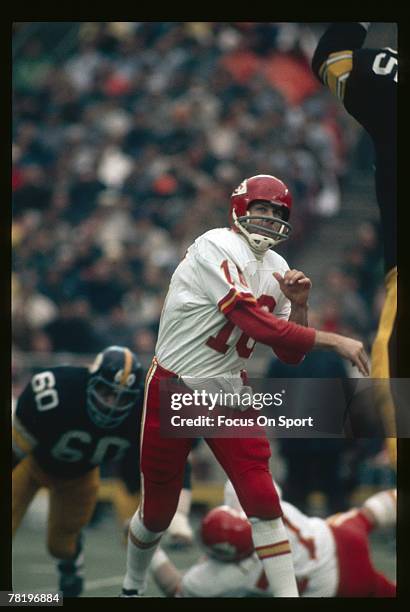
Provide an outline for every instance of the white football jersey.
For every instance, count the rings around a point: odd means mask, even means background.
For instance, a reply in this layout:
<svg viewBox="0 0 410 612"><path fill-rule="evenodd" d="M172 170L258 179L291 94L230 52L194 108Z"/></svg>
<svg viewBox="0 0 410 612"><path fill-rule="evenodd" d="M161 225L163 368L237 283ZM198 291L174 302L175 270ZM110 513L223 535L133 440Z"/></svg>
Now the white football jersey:
<svg viewBox="0 0 410 612"><path fill-rule="evenodd" d="M303 597L335 597L338 585L338 566L336 546L332 532L325 520L317 517L308 517L291 504L282 500L281 504L284 515L283 521L288 533L295 573L298 583L303 584Z"/></svg>
<svg viewBox="0 0 410 612"><path fill-rule="evenodd" d="M332 532L325 520L315 517L306 516L290 503L281 500L281 506L284 514L283 521L288 533L295 573L298 583L303 585L303 597L333 597L337 591L338 583L338 566L336 546ZM227 481L225 488L224 503L237 510L243 511L231 482ZM257 559L261 569L263 564Z"/></svg>
<svg viewBox="0 0 410 612"><path fill-rule="evenodd" d="M287 320L291 310L290 301L284 296L272 272L279 272L282 276L289 268L284 258L274 251L268 250L262 260L258 260L243 237L229 228L218 228L209 231L199 237L189 248L186 255L173 274L161 316L158 338L155 352L160 365L181 376L210 377L218 375L236 377L245 366L246 361L252 353L255 342L227 319L225 315L240 300L257 303L278 317Z"/></svg>
<svg viewBox="0 0 410 612"><path fill-rule="evenodd" d="M289 503L281 502L284 513L284 522L288 532L296 578L302 592L302 597L334 597L337 591L338 581L338 566L334 538L325 520L305 516ZM185 597L247 597L254 596L273 597L264 572L262 563L255 553L246 559L235 563L226 563L207 557L192 566L182 577L180 596Z"/></svg>
<svg viewBox="0 0 410 612"><path fill-rule="evenodd" d="M226 563L207 557L192 566L183 576L179 593L180 597L201 597L205 598L228 597L244 597L255 596L272 597L271 591L265 587L266 583L261 562L255 553L251 556L237 563Z"/></svg>

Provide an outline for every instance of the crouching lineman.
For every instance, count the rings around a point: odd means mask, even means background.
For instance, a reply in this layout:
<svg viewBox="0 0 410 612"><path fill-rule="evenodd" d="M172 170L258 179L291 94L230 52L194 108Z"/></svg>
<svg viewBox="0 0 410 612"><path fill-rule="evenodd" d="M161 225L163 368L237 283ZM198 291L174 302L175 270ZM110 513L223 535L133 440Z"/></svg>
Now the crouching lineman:
<svg viewBox="0 0 410 612"><path fill-rule="evenodd" d="M283 517L290 543L300 597L396 597L396 585L374 567L369 552L369 534L376 528L394 527L396 523L396 490L381 491L368 498L361 507L332 516L326 519L306 516L291 504L281 500ZM233 487L228 480L225 490L225 504L210 511L201 522L201 539L207 553L183 575L173 564L161 548L156 551L151 564L151 572L157 584L167 597L271 597L272 593L261 563L254 549L250 524L241 508Z"/></svg>
<svg viewBox="0 0 410 612"><path fill-rule="evenodd" d="M138 444L142 406L143 370L135 354L125 347L111 346L98 355L90 368L69 366L52 367L33 376L18 399L13 425L12 524L13 535L20 524L30 503L41 486L49 489L48 548L50 554L58 560L59 588L65 597L76 597L81 593L83 585L83 563L81 530L91 519L97 500L99 485L99 467L105 460L118 460Z"/></svg>

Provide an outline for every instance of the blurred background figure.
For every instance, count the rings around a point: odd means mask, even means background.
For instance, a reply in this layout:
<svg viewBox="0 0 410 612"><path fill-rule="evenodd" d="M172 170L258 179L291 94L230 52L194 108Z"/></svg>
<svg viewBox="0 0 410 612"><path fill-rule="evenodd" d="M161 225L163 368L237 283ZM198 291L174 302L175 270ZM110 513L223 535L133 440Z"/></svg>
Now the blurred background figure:
<svg viewBox="0 0 410 612"><path fill-rule="evenodd" d="M329 24L321 35L312 58L312 69L317 77L342 103L348 113L357 120L371 138L374 149L375 189L381 223L386 296L378 327L378 331L372 347L372 377L376 379L393 379L399 376L397 349L397 158L397 105L398 59L397 49L381 45L376 48L364 44L371 22L336 23ZM393 466L397 459L396 438L398 434L399 412L398 396L394 392L394 384L387 381L375 396L375 409L383 426ZM361 240L365 251L371 250L375 242L370 228L362 225ZM408 422L408 408L406 404L404 416Z"/></svg>

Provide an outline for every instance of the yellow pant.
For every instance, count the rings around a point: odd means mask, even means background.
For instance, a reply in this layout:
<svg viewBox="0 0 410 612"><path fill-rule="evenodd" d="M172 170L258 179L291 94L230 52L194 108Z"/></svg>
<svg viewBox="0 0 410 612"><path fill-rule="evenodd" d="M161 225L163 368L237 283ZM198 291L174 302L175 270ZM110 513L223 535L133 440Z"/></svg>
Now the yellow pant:
<svg viewBox="0 0 410 612"><path fill-rule="evenodd" d="M46 487L49 491L49 506L47 546L50 554L59 559L68 559L73 557L76 551L77 539L81 529L90 521L96 504L99 485L99 468L97 467L82 476L71 479L58 478L50 476L40 468L33 456L29 455L14 468L12 476L12 529L13 537L25 514L29 505L37 492L42 487Z"/></svg>
<svg viewBox="0 0 410 612"><path fill-rule="evenodd" d="M371 361L371 377L377 379L387 379L397 377L396 366L396 358L395 333L397 310L397 266L386 275L385 283L386 287L386 296L380 320L377 334L372 348ZM386 443L391 462L395 468L397 464L397 449L396 438L397 434L395 408L389 385L386 380L386 386L379 385L377 403L383 421L387 439Z"/></svg>

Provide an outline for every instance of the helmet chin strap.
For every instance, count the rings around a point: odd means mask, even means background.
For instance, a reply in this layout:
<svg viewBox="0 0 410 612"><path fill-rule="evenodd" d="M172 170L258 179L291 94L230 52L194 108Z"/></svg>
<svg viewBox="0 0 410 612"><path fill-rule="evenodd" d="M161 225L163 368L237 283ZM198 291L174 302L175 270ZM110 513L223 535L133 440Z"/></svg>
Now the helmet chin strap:
<svg viewBox="0 0 410 612"><path fill-rule="evenodd" d="M255 233L249 233L242 225L238 220L234 210L232 214L233 218L235 227L237 227L247 241L251 249L254 253L258 259L262 259L266 252L271 248L277 245L282 240L276 240L270 237Z"/></svg>
<svg viewBox="0 0 410 612"><path fill-rule="evenodd" d="M253 252L257 255L263 255L271 248L275 246L278 242L271 238L255 233L251 233L247 232L247 239L250 246Z"/></svg>

